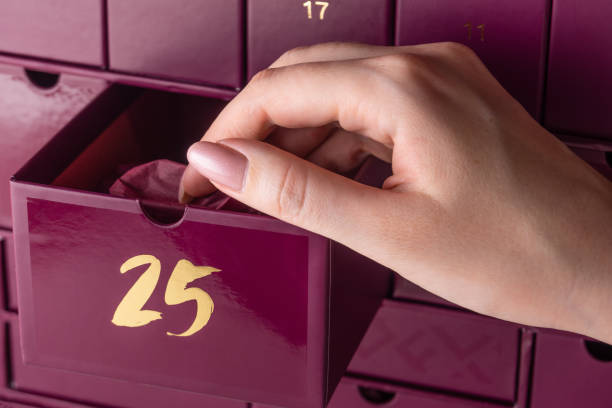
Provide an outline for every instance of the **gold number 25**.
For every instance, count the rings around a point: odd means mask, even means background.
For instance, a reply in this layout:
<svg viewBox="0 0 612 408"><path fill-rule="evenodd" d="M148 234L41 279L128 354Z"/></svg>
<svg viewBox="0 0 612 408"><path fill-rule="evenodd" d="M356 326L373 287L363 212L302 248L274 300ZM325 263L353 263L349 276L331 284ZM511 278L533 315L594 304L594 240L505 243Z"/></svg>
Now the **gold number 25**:
<svg viewBox="0 0 612 408"><path fill-rule="evenodd" d="M154 310L142 310L145 304L152 294L159 279L161 271L161 263L157 258L151 255L138 255L127 260L120 267L121 274L143 265L150 265L126 294L116 309L112 321L116 326L133 327L142 327L156 320L162 319L162 313ZM221 270L208 266L196 266L186 259L181 259L176 265L169 279L164 296L165 303L169 305L178 305L192 300L197 302L197 312L193 323L187 330L179 334L166 332L167 335L185 337L193 335L202 329L208 322L213 312L214 304L208 293L197 287L186 288L187 284Z"/></svg>

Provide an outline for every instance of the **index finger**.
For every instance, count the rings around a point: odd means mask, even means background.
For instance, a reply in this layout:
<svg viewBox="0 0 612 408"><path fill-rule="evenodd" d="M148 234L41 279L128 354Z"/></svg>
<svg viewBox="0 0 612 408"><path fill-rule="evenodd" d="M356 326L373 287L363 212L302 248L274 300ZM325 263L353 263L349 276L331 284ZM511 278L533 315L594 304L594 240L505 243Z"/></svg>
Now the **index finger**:
<svg viewBox="0 0 612 408"><path fill-rule="evenodd" d="M300 128L319 127L336 121L344 130L361 134L388 146L393 144L391 137L394 133L392 120L380 120L380 113L389 110L379 105L389 90L367 85L367 67L351 61L333 61L301 64L265 70L258 74L241 93L230 102L215 120L201 140L213 142L228 138L265 139L276 126L288 128ZM182 184L184 193L195 197L213 191L212 185L203 177L189 167L185 173ZM381 93L377 98L376 91Z"/></svg>

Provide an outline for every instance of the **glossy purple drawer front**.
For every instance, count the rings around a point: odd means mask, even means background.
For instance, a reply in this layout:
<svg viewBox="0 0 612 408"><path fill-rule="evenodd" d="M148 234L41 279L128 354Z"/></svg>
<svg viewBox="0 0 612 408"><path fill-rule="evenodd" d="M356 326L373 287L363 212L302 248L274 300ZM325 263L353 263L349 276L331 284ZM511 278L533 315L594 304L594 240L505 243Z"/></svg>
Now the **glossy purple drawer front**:
<svg viewBox="0 0 612 408"><path fill-rule="evenodd" d="M344 378L338 387L328 407L333 408L370 408L380 406L394 408L495 408L504 406L490 403L447 396L442 394L437 394L394 386L388 384ZM254 404L253 408L273 408L266 406Z"/></svg>
<svg viewBox="0 0 612 408"><path fill-rule="evenodd" d="M61 75L56 85L49 89L38 89L30 81L21 67L0 64L0 151L11 153L2 155L0 162L0 227L10 228L12 224L10 207L9 178L37 151L43 146L68 122L81 110L107 87L107 82L97 79L83 78L72 75Z"/></svg>
<svg viewBox="0 0 612 408"><path fill-rule="evenodd" d="M259 393L302 396L320 393L320 378L308 378L306 371L314 364L323 362L323 321L308 320L308 272L325 271L327 262L326 241L282 227L270 219L250 221L208 212L192 219L186 218L178 227L165 228L154 225L137 209L122 211L34 199L28 199L31 272L31 292L25 292L25 296L37 296L24 300L34 308L24 329L26 358L32 363L200 392L218 392L222 395L258 399ZM152 295L147 298L146 310L160 311L159 319L140 327L124 327L111 323L122 299L143 273L145 267L122 275L119 270L124 262L137 255L151 255L160 260L161 273ZM188 337L171 336L185 331L191 326L198 311L194 301L174 306L164 305L164 289L177 262L183 259L200 266L211 266L220 270L188 285L206 292L214 302L214 310L207 325L198 332ZM326 301L320 295L311 305L310 316ZM319 349L308 349L309 341L319 343ZM57 332L71 332L75 335L57 336ZM310 285L321 285L315 278Z"/></svg>
<svg viewBox="0 0 612 408"><path fill-rule="evenodd" d="M465 44L474 50L500 82L533 116L539 117L543 86L543 77L547 34L548 8L549 0L506 0L500 1L478 0L424 0L420 1L408 0L399 0L397 11L396 44L403 45L445 41L453 41Z"/></svg>
<svg viewBox="0 0 612 408"><path fill-rule="evenodd" d="M545 122L547 126L557 131L591 135L599 137L612 138L612 78L610 74L612 70L612 28L612 3L605 0L555 0L552 15L549 65Z"/></svg>
<svg viewBox="0 0 612 408"><path fill-rule="evenodd" d="M21 359L21 348L19 338L18 316L10 316L10 347L12 355L13 386L15 390L11 396L21 392L20 399L41 407L72 407L78 405L61 402L53 403L36 396L31 396L23 393L42 394L53 398L83 401L87 405L113 406L127 408L166 408L170 406L189 408L246 408L246 404L242 402L208 396L184 391L167 389L129 382L30 365L25 365Z"/></svg>
<svg viewBox="0 0 612 408"><path fill-rule="evenodd" d="M0 258L0 269L4 266L4 272L2 277L6 289L2 292L7 296L2 305L10 310L17 310L17 299L16 278L13 235L11 231L0 229L0 241L2 242L2 246Z"/></svg>
<svg viewBox="0 0 612 408"><path fill-rule="evenodd" d="M600 354L596 349L593 355L589 353L583 339L577 336L545 332L538 334L536 341L536 347L532 393L531 407L536 408L551 407L566 408L582 406L592 408L602 408L612 406L612 394L609 387L612 382L612 352L609 345Z"/></svg>
<svg viewBox="0 0 612 408"><path fill-rule="evenodd" d="M108 0L109 56L111 69L138 74L169 78L180 81L186 81L234 87L240 87L242 78L243 50L242 40L243 36L242 0Z"/></svg>
<svg viewBox="0 0 612 408"><path fill-rule="evenodd" d="M387 301L377 314L349 367L349 372L413 385L430 387L506 401L514 401L520 334L518 328L509 324L472 314L406 303Z"/></svg>
<svg viewBox="0 0 612 408"><path fill-rule="evenodd" d="M247 35L248 51L247 72L249 77L271 64L284 52L295 47L331 41L346 41L385 45L391 43L392 21L392 0L351 0L307 1L247 0L247 23L248 31Z"/></svg>
<svg viewBox="0 0 612 408"><path fill-rule="evenodd" d="M101 0L1 0L0 5L0 52L6 52L89 65L102 66L104 62L103 53L103 5Z"/></svg>
<svg viewBox="0 0 612 408"><path fill-rule="evenodd" d="M394 274L394 283L393 298L399 299L410 300L429 303L457 308L460 307L444 299L429 292L397 274Z"/></svg>

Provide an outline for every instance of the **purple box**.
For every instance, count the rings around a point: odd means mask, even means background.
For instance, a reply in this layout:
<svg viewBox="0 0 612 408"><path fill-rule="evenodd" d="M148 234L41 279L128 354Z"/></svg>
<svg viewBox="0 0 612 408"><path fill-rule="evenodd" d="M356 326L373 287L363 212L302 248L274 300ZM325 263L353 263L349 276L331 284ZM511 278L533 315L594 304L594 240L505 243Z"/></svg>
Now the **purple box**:
<svg viewBox="0 0 612 408"><path fill-rule="evenodd" d="M467 45L475 51L499 81L525 108L534 117L539 118L542 97L549 9L550 0L525 0L503 1L473 0L444 0L430 1L398 0L396 38L396 44L401 45L446 41L453 41Z"/></svg>
<svg viewBox="0 0 612 408"><path fill-rule="evenodd" d="M12 359L12 390L0 391L0 397L46 407L74 407L82 405L49 400L52 398L65 399L80 401L84 404L90 405L113 406L127 408L166 408L170 406L185 408L200 408L204 407L227 408L246 408L246 403L222 398L212 397L200 394L168 389L112 379L87 375L66 371L24 364L21 358L21 349L19 335L19 321L16 315L8 316L10 324L9 336ZM29 393L45 395L49 398L42 398Z"/></svg>
<svg viewBox="0 0 612 408"><path fill-rule="evenodd" d="M178 389L288 407L322 407L330 397L388 289L389 271L340 245L267 216L149 202L109 196L102 187L121 164L145 162L157 158L183 160L187 146L199 139L224 104L219 101L192 96L150 91L141 92L114 86L89 105L20 171L11 182L23 352L26 363ZM173 222L156 222L160 210L167 217L177 216Z"/></svg>
<svg viewBox="0 0 612 408"><path fill-rule="evenodd" d="M71 75L55 75L32 71L24 71L23 67L0 64L0 150L1 154L0 167L0 227L10 228L12 224L10 207L9 186L9 179L31 156L43 146L78 112L109 86L105 81Z"/></svg>
<svg viewBox="0 0 612 408"><path fill-rule="evenodd" d="M104 65L103 34L103 2L99 0L1 0L0 5L0 52L6 52L72 62L87 65L100 66Z"/></svg>
<svg viewBox="0 0 612 408"><path fill-rule="evenodd" d="M605 0L555 0L552 15L545 123L548 127L557 131L584 134L605 138L612 138L612 78L610 74L612 70L612 28L612 3Z"/></svg>
<svg viewBox="0 0 612 408"><path fill-rule="evenodd" d="M270 65L284 52L292 48L324 42L337 41L358 42L383 45L392 43L392 0L357 0L303 1L247 0L247 52L248 56L247 71L249 77Z"/></svg>
<svg viewBox="0 0 612 408"><path fill-rule="evenodd" d="M612 407L612 393L609 388L612 381L612 347L598 342L590 341L578 336L558 332L554 333L542 332L537 335L531 405L534 408L552 407L563 408L577 407L604 408Z"/></svg>
<svg viewBox="0 0 612 408"><path fill-rule="evenodd" d="M2 277L4 287L0 296L6 295L6 299L2 299L3 301L0 307L15 311L17 310L17 300L16 277L15 268L14 245L12 231L0 229L0 240L1 244L0 255L0 272L3 268Z"/></svg>
<svg viewBox="0 0 612 408"><path fill-rule="evenodd" d="M402 277L398 274L394 274L394 279L393 298L397 299L410 300L420 302L430 303L445 306L456 308L460 308L459 306L440 297L429 292L408 280Z"/></svg>
<svg viewBox="0 0 612 408"><path fill-rule="evenodd" d="M242 0L108 0L108 12L109 62L111 69L138 74L169 78L182 81L221 85L235 88L241 86L243 67L243 13Z"/></svg>
<svg viewBox="0 0 612 408"><path fill-rule="evenodd" d="M328 407L333 408L370 408L378 406L393 408L498 408L505 406L491 403L454 397L446 395L395 386L378 382L367 381L350 378L344 378L338 387ZM273 408L255 404L252 408Z"/></svg>
<svg viewBox="0 0 612 408"><path fill-rule="evenodd" d="M375 318L348 369L350 373L383 379L421 387L432 388L508 402L514 402L519 354L520 329L508 323L469 313L400 302L385 301Z"/></svg>

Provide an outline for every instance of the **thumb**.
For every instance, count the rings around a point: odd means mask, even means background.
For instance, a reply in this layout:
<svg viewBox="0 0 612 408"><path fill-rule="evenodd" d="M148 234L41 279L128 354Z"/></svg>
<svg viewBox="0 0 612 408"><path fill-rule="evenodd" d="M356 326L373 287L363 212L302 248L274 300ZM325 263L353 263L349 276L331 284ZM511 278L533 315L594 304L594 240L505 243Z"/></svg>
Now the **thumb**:
<svg viewBox="0 0 612 408"><path fill-rule="evenodd" d="M224 193L262 212L292 224L332 239L358 250L364 245L363 237L376 235L376 216L389 213L384 207L395 201L387 199L398 194L365 185L331 172L264 142L245 139L226 139L216 143L198 142L189 149L188 158L190 165Z"/></svg>

